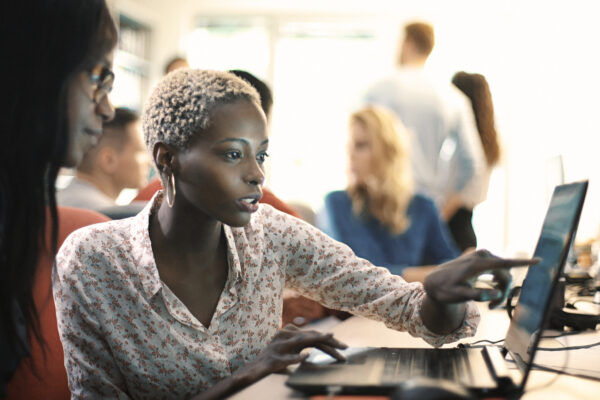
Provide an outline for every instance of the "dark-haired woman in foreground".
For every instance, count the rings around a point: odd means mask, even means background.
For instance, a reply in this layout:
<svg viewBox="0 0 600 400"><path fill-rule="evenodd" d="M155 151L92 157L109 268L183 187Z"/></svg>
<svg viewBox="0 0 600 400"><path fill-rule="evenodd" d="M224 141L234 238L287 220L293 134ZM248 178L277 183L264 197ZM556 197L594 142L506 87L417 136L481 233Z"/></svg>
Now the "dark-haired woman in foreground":
<svg viewBox="0 0 600 400"><path fill-rule="evenodd" d="M355 256L347 246L335 241L307 223L260 203L268 141L266 120L256 90L230 73L185 69L164 76L150 96L143 116L145 137L165 189L157 194L143 212L132 218L86 227L72 234L59 251L53 283L58 319L71 388L75 398L185 398L220 399L267 375L306 358L298 353L305 347L317 347L341 359L336 349L345 347L330 335L287 327L280 330L283 288L287 286L329 307L383 321L391 328L407 331L436 346L474 334L479 317L475 304L467 300L495 299L498 303L508 283L508 268L531 260L505 260L482 251L448 262L429 274L424 284L408 282ZM493 271L498 280L498 289L489 291L472 288L469 281L484 271Z"/></svg>
<svg viewBox="0 0 600 400"><path fill-rule="evenodd" d="M3 54L2 95L5 101L0 120L0 130L3 141L0 160L0 358L0 398L69 398L61 346L58 339L54 307L50 285L50 268L44 269L41 265L51 266L59 234L59 216L56 205L54 184L60 167L74 167L102 132L102 121L112 117L113 109L106 97L112 86L112 52L117 42L117 32L104 0L79 0L41 1L34 2L5 2L2 7Z"/></svg>

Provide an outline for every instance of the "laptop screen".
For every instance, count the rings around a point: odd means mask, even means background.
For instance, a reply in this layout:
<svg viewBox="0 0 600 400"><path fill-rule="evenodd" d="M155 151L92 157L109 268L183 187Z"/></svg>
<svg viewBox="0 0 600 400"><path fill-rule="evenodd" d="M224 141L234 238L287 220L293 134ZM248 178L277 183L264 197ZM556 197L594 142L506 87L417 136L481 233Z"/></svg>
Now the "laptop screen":
<svg viewBox="0 0 600 400"><path fill-rule="evenodd" d="M549 313L551 298L560 274L564 266L569 248L574 236L587 188L587 181L558 186L555 188L542 228L541 234L534 253L534 257L540 257L541 261L528 269L506 338L505 346L521 370L525 372L522 376L522 381L514 384L522 385L527 376L540 336Z"/></svg>

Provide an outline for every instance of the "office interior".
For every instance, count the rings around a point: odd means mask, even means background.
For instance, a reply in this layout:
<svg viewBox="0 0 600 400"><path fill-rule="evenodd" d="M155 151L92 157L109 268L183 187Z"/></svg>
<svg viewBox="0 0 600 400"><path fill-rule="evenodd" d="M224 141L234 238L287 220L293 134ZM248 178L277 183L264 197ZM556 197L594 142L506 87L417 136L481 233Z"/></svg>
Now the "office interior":
<svg viewBox="0 0 600 400"><path fill-rule="evenodd" d="M576 240L595 252L600 235L600 190L597 185L600 171L596 164L600 132L595 115L600 107L600 55L595 49L600 32L595 1L510 1L432 0L415 2L383 0L330 0L324 1L238 0L110 0L109 5L119 23L121 35L115 63L116 81L112 97L114 104L140 110L152 86L161 78L166 61L177 54L186 57L193 68L244 69L266 81L274 92L267 185L280 199L318 211L327 192L345 187L347 118L362 90L375 79L392 71L402 24L419 19L432 23L436 30L436 45L426 67L441 80L448 80L458 70L484 74L490 84L503 153L501 164L494 170L487 199L475 208L474 223L480 246L502 255L531 255L554 184L589 179L590 185Z"/></svg>

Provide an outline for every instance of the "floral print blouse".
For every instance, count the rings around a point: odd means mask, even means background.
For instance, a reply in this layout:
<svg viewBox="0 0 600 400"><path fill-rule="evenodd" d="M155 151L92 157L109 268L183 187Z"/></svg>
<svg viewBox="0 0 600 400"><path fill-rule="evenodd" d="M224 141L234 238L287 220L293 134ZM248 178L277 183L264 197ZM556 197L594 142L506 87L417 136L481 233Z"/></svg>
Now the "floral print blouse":
<svg viewBox="0 0 600 400"><path fill-rule="evenodd" d="M209 326L204 327L161 280L154 259L149 234L149 219L163 200L160 191L147 207L135 217L93 225L77 230L68 237L58 253L53 274L53 286L59 331L64 349L66 367L73 398L136 398L140 399L187 398L208 388L257 356L269 343L280 327L283 289L287 286L329 307L385 322L388 327L407 332L437 346L474 334L480 316L474 303L468 303L466 318L461 326L450 335L438 336L427 330L420 318L420 308L424 293L421 283L407 283L401 278L354 255L349 247L330 238L309 224L262 204L247 226L241 228L223 227L228 247L228 278Z"/></svg>

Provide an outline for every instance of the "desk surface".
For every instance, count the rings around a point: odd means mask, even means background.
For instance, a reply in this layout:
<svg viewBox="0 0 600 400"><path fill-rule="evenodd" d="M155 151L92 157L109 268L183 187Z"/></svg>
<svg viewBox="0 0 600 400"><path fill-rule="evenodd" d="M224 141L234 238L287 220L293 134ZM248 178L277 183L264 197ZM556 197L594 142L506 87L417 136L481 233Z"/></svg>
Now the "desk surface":
<svg viewBox="0 0 600 400"><path fill-rule="evenodd" d="M530 400L564 399L593 400L600 398L600 381L591 380L537 370L531 372L523 399ZM396 347L427 347L425 342L404 332L398 332L387 328L381 323L358 317L352 317L329 330L339 339L350 346L361 347L365 346ZM266 399L301 399L307 397L286 387L287 374L271 374L230 398L235 400ZM475 337L463 339L463 343L471 343L475 341L485 339L493 341L503 339L509 324L509 320L504 310L488 311L485 304L480 304L482 319ZM565 352L537 352L536 362L550 354L552 355L550 362L554 362L559 370L568 363L571 367L573 361L585 361L584 368L600 371L600 348L596 347L591 349ZM571 346L577 344L590 344L600 340L600 331L589 332L561 338L562 345ZM544 341L543 347L559 347L556 339ZM578 362L576 366L580 368L582 363ZM454 343L445 347L454 347Z"/></svg>

